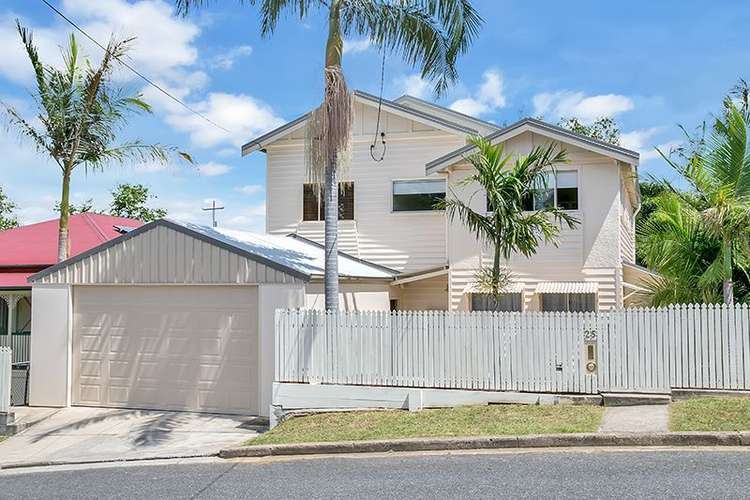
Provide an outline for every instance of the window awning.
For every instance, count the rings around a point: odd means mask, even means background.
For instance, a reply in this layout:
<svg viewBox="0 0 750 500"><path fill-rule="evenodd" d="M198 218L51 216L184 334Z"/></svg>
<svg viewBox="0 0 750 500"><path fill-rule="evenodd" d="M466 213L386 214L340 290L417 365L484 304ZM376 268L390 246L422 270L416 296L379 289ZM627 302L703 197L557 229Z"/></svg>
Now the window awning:
<svg viewBox="0 0 750 500"><path fill-rule="evenodd" d="M536 285L535 293L540 294L550 294L583 293L594 294L598 292L598 284L595 282L541 282Z"/></svg>
<svg viewBox="0 0 750 500"><path fill-rule="evenodd" d="M521 282L514 282L507 285L502 291L502 293L522 293L524 290L525 284ZM469 283L465 288L463 294L478 293L484 293L479 291L477 283Z"/></svg>

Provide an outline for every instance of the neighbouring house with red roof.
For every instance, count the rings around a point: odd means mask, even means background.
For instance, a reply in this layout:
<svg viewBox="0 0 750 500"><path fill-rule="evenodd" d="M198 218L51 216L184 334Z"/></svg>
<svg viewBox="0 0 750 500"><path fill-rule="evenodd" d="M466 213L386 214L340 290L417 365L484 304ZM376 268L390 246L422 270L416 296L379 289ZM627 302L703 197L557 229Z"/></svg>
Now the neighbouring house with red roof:
<svg viewBox="0 0 750 500"><path fill-rule="evenodd" d="M0 232L0 346L13 346L14 362L27 361L31 319L31 284L26 280L29 276L57 263L58 219L53 219ZM71 257L87 251L142 225L141 221L127 218L91 213L71 215L69 225Z"/></svg>

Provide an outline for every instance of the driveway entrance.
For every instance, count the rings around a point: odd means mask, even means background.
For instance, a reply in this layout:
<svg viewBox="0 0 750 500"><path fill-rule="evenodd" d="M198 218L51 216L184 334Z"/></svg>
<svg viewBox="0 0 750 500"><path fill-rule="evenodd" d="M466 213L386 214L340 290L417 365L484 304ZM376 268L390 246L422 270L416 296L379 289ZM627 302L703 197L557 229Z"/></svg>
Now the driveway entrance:
<svg viewBox="0 0 750 500"><path fill-rule="evenodd" d="M29 463L83 462L202 456L214 455L222 448L240 443L255 436L265 428L265 421L257 417L180 412L79 407L61 408L43 421L0 443L0 467L10 464Z"/></svg>

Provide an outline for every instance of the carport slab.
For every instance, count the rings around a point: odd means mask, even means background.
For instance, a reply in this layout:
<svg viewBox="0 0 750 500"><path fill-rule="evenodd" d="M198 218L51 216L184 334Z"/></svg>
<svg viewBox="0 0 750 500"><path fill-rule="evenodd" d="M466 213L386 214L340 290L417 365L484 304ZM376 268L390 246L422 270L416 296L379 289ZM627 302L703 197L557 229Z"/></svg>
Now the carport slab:
<svg viewBox="0 0 750 500"><path fill-rule="evenodd" d="M211 455L226 447L238 444L257 435L265 429L266 421L259 417L145 410L74 407L61 409L41 422L0 444L0 467L11 464L60 462L88 462L200 456Z"/></svg>

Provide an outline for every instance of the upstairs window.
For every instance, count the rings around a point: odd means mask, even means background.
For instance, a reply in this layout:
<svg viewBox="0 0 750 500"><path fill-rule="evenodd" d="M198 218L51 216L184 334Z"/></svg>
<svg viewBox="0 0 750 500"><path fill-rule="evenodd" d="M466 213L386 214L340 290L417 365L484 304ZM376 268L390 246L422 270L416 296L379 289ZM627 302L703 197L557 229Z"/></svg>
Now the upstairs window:
<svg viewBox="0 0 750 500"><path fill-rule="evenodd" d="M325 203L323 189L322 187L314 184L304 184L303 189L303 221L323 221L325 218ZM338 186L339 220L354 220L354 191L353 182L341 182Z"/></svg>
<svg viewBox="0 0 750 500"><path fill-rule="evenodd" d="M442 179L422 179L418 180L399 180L393 181L393 212L412 211L422 211L439 210L438 203L445 199L446 192L445 181Z"/></svg>
<svg viewBox="0 0 750 500"><path fill-rule="evenodd" d="M529 196L524 202L524 210L537 210L550 207L555 206L563 210L578 210L578 200L577 171L567 170L559 170L556 172L545 172L543 179L541 180L534 196Z"/></svg>

